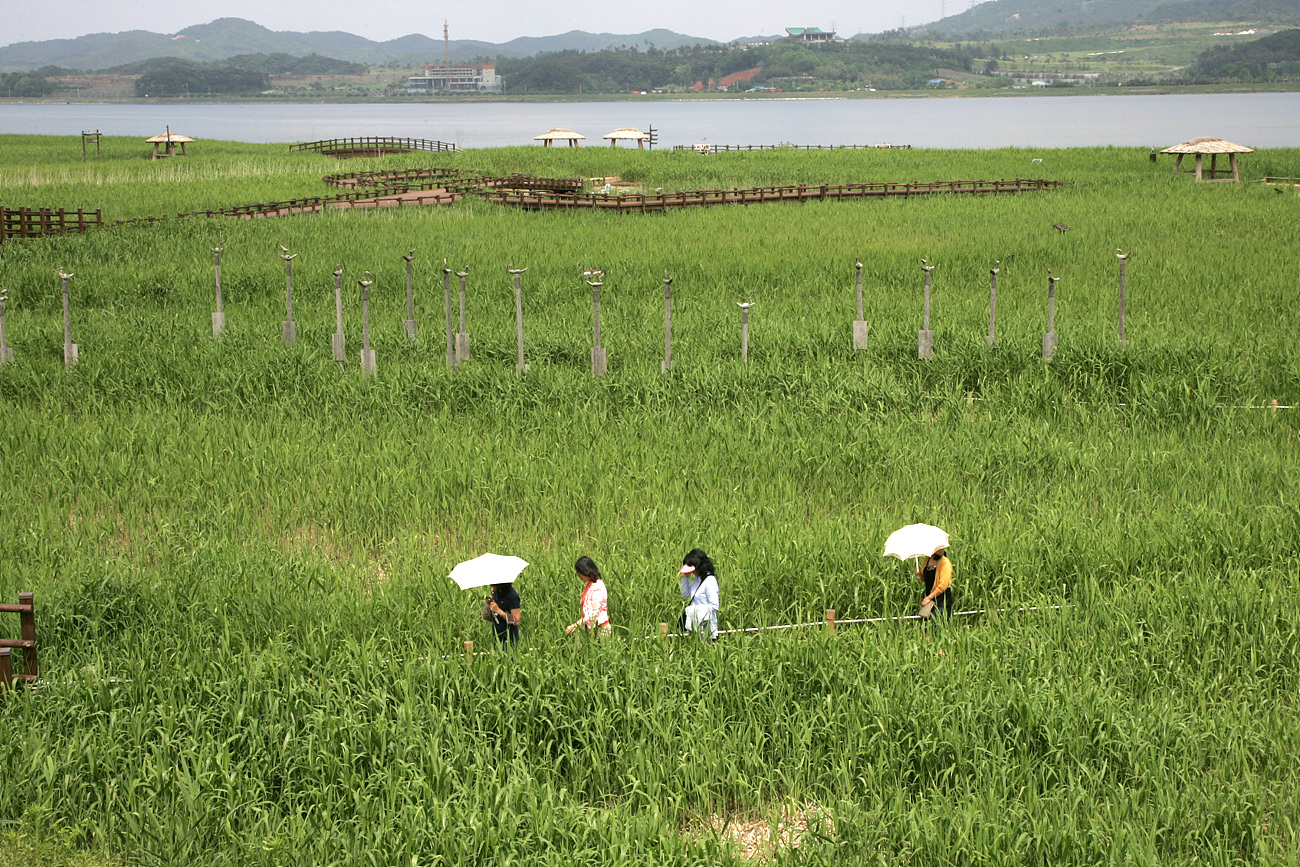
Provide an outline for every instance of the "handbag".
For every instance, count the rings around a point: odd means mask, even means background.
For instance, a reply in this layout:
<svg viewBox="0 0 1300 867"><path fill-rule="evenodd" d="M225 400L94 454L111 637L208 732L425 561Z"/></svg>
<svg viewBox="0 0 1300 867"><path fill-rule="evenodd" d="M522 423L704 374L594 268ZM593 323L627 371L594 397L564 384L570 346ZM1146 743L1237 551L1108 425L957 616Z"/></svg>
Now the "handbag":
<svg viewBox="0 0 1300 867"><path fill-rule="evenodd" d="M481 615L484 620L490 622L495 621L495 615L491 609L491 604L492 598L490 595L485 598L481 611Z"/></svg>

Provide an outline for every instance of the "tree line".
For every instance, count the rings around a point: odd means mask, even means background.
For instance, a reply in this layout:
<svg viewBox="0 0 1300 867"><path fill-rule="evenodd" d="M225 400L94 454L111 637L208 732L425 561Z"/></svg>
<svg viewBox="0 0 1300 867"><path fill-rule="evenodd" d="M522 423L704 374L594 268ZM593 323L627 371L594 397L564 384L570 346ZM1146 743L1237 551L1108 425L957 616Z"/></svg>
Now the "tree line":
<svg viewBox="0 0 1300 867"><path fill-rule="evenodd" d="M814 46L783 42L760 45L704 45L666 50L651 47L644 51L626 47L589 52L570 49L523 58L496 58L497 73L504 77L508 93L609 93L651 90L664 87L689 88L698 83L718 82L730 74L758 68L742 87L761 86L790 90L818 86L842 89L871 86L881 89L912 87L946 69L969 71L974 58L970 51L887 41L851 41Z"/></svg>

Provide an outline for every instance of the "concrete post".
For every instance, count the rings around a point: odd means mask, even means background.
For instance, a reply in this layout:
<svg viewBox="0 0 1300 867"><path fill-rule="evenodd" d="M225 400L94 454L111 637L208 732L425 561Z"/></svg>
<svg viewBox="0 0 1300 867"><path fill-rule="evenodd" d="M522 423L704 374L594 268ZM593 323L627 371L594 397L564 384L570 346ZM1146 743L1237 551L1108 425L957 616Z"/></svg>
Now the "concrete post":
<svg viewBox="0 0 1300 867"><path fill-rule="evenodd" d="M594 376L603 377L607 371L607 357L605 349L601 346L600 329L600 287L604 285L599 278L603 277L604 272L600 270L589 270L584 272L584 276L594 276L598 278L594 281L588 280L586 281L593 291L593 324L594 332L593 347L591 354L592 372Z"/></svg>
<svg viewBox="0 0 1300 867"><path fill-rule="evenodd" d="M747 302L738 302L737 305L741 310L741 360L747 364L748 358L749 328L749 314L750 310L754 305L751 294L748 298Z"/></svg>
<svg viewBox="0 0 1300 867"><path fill-rule="evenodd" d="M447 266L445 258L443 270L444 278L445 313L446 352L449 369L457 366L453 329L451 294L451 279L452 270Z"/></svg>
<svg viewBox="0 0 1300 867"><path fill-rule="evenodd" d="M374 350L370 347L369 304L369 289L373 283L370 271L365 271L363 280L358 281L362 289L363 313L363 335L362 370L365 375L372 376L376 373L376 359Z"/></svg>
<svg viewBox="0 0 1300 867"><path fill-rule="evenodd" d="M508 267L506 271L513 276L514 283L517 331L517 363L516 368L517 374L522 374L530 368L525 361L521 283L521 274L527 271L527 268L515 269Z"/></svg>
<svg viewBox="0 0 1300 867"><path fill-rule="evenodd" d="M0 289L0 365L13 361L13 355L12 350L7 344L6 330L5 326L4 311L5 304L8 300L7 289Z"/></svg>
<svg viewBox="0 0 1300 867"><path fill-rule="evenodd" d="M76 344L72 342L71 333L70 302L68 281L75 275L70 273L66 273L59 269L57 273L61 279L62 287L63 320L64 326L64 355L65 367L70 368L78 362L79 348Z"/></svg>
<svg viewBox="0 0 1300 867"><path fill-rule="evenodd" d="M918 333L918 359L925 359L932 358L933 334L930 328L930 300L931 272L936 266L929 266L924 258L921 266L924 273L924 290L923 327Z"/></svg>
<svg viewBox="0 0 1300 867"><path fill-rule="evenodd" d="M856 302L857 318L853 324L853 346L855 350L866 350L868 346L868 338L869 324L865 321L864 316L862 281L862 273L863 265L859 259L856 263Z"/></svg>
<svg viewBox="0 0 1300 867"><path fill-rule="evenodd" d="M336 331L332 337L332 352L334 360L342 364L346 361L344 328L343 321L341 289L342 281L343 266L339 264L333 272L335 279L336 321Z"/></svg>
<svg viewBox="0 0 1300 867"><path fill-rule="evenodd" d="M666 271L663 278L664 288L665 314L665 348L664 359L661 364L661 372L666 373L672 368L671 349L671 288L672 280Z"/></svg>
<svg viewBox="0 0 1300 867"><path fill-rule="evenodd" d="M990 297L990 307L989 330L987 337L987 342L990 347L995 346L995 326L996 308L997 276L1000 271L1000 260L996 260L993 268L990 269L991 280Z"/></svg>
<svg viewBox="0 0 1300 867"><path fill-rule="evenodd" d="M215 338L223 335L225 326L221 281L220 260L224 247L210 248L214 255L216 309L212 316L212 333Z"/></svg>
<svg viewBox="0 0 1300 867"><path fill-rule="evenodd" d="M286 306L287 318L282 324L282 341L287 346L292 345L296 340L296 324L293 319L292 304L292 261L298 254L288 254L287 248L280 246L281 252L280 257L285 261L286 291Z"/></svg>
<svg viewBox="0 0 1300 867"><path fill-rule="evenodd" d="M1116 255L1119 262L1119 285L1118 308L1118 334L1121 348L1127 349L1128 343L1126 336L1126 270L1128 254L1118 249Z"/></svg>
<svg viewBox="0 0 1300 867"><path fill-rule="evenodd" d="M466 278L471 270L467 268L463 271L455 272L459 278L459 331L456 335L455 354L457 364L468 360L470 356L470 337L466 330Z"/></svg>
<svg viewBox="0 0 1300 867"><path fill-rule="evenodd" d="M403 257L406 263L407 293L407 317L403 324L405 334L408 340L414 342L416 338L418 327L414 316L413 293L413 262L415 250L411 249L408 255Z"/></svg>
<svg viewBox="0 0 1300 867"><path fill-rule="evenodd" d="M1055 284L1060 278L1052 276L1051 269L1048 269L1048 331L1043 335L1042 356L1045 360L1051 360L1058 342L1057 336L1054 329L1055 303Z"/></svg>

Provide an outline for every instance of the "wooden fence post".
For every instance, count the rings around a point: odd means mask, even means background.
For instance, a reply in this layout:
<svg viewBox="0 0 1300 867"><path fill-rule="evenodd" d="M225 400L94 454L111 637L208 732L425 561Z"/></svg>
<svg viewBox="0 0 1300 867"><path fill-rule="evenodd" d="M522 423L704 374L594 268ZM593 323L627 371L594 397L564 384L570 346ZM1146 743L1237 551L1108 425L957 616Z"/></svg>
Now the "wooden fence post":
<svg viewBox="0 0 1300 867"><path fill-rule="evenodd" d="M463 641L464 653L464 658L467 665L472 663L474 654L474 641Z"/></svg>
<svg viewBox="0 0 1300 867"><path fill-rule="evenodd" d="M834 633L836 624L836 613L835 609L827 609L825 613L825 618L826 628L828 633Z"/></svg>
<svg viewBox="0 0 1300 867"><path fill-rule="evenodd" d="M30 592L23 592L18 594L18 604L26 609L20 612L20 640L30 643L24 648L24 674L29 678L29 682L34 682L38 674L38 664L34 609L34 594Z"/></svg>
<svg viewBox="0 0 1300 867"><path fill-rule="evenodd" d="M748 358L749 330L749 314L750 310L754 305L752 293L748 298L747 302L738 302L737 306L741 308L741 361L747 364Z"/></svg>
<svg viewBox="0 0 1300 867"><path fill-rule="evenodd" d="M667 650L668 642L667 644L668 627L668 623L661 622L659 625L659 631L664 650Z"/></svg>
<svg viewBox="0 0 1300 867"><path fill-rule="evenodd" d="M12 653L10 648L5 647L0 649L0 689L11 687L13 682Z"/></svg>

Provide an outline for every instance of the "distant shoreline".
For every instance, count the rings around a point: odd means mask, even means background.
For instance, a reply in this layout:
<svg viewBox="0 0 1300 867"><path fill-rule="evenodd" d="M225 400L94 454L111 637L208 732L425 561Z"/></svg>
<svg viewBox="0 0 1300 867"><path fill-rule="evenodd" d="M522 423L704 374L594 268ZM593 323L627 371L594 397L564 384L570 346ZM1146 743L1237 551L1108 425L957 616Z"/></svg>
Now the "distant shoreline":
<svg viewBox="0 0 1300 867"><path fill-rule="evenodd" d="M9 105L133 105L274 104L453 104L476 103L502 104L559 103L726 101L807 101L814 100L995 98L1147 95L1281 93L1300 92L1300 81L1268 84L1153 86L1055 87L980 89L924 89L865 92L849 91L751 93L577 94L499 95L479 94L448 97L414 97L348 98L331 96L309 97L298 94L247 97L227 96L198 99L182 98L78 98L66 95L41 99L0 97L0 108Z"/></svg>

